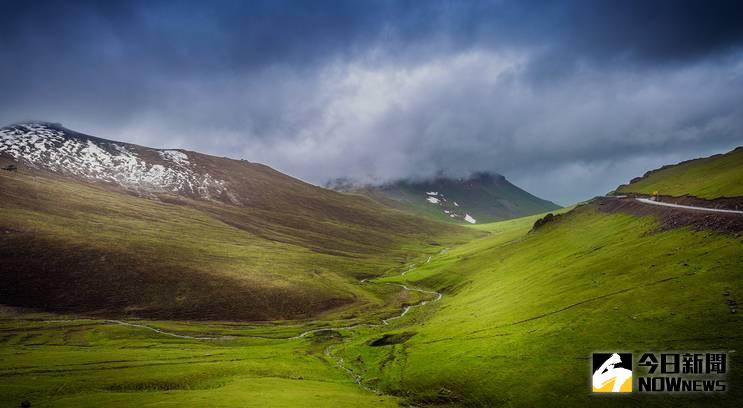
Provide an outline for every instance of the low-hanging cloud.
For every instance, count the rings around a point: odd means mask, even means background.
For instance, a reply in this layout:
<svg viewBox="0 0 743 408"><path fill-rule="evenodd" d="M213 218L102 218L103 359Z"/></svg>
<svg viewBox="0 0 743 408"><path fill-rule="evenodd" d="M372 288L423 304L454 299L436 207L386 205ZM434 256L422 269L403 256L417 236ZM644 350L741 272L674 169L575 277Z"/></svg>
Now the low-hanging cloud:
<svg viewBox="0 0 743 408"><path fill-rule="evenodd" d="M716 7L703 7L702 2L446 2L258 2L251 4L224 1L210 8L203 3L127 2L106 4L74 2L30 9L17 4L0 13L0 122L30 119L52 120L99 136L160 147L179 147L265 163L318 185L333 177L351 177L366 181L384 181L405 177L425 178L441 172L460 177L475 171L498 171L534 193L565 204L599 194L658 165L722 151L743 143L743 69L741 7L734 2L719 2Z"/></svg>

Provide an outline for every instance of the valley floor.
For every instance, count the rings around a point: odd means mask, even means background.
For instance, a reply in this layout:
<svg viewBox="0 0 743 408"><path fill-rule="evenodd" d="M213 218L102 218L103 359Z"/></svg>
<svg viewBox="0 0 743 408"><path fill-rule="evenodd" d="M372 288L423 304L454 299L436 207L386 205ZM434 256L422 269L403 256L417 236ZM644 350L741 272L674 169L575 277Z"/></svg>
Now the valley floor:
<svg viewBox="0 0 743 408"><path fill-rule="evenodd" d="M300 400L302 405L330 406L332 401L347 406L396 406L397 398L375 395L358 386L352 378L336 367L332 357L326 356L323 351L335 338L278 340L288 333L285 328L255 330L243 330L228 324L220 325L175 324L148 322L148 325L184 335L193 335L198 331L221 337L216 340L198 340L174 337L142 328L95 320L59 320L54 316L39 314L18 316L7 310L2 321L0 384L0 406L17 407L26 399L35 407L59 407L198 406L221 407L250 406L296 406ZM253 335L274 336L278 339L258 339L247 337Z"/></svg>
<svg viewBox="0 0 743 408"><path fill-rule="evenodd" d="M444 294L438 301L434 293L419 293L406 304L427 303L384 325L376 315L367 325L344 330L318 330L299 336L308 330L345 326L344 322L280 322L255 325L225 322L131 321L129 325L103 320L3 309L0 321L0 407L17 407L26 399L35 407L209 406L214 407L255 406L535 406L740 406L743 382L736 356L743 347L743 323L730 304L743 293L743 240L739 234L687 227L660 230L654 217L603 211L596 205L584 205L529 232L537 216L474 227L491 234L422 258L374 282L403 284ZM590 393L590 353L598 351L644 352L661 350L726 351L730 357L729 391L721 395L625 395L602 399Z"/></svg>

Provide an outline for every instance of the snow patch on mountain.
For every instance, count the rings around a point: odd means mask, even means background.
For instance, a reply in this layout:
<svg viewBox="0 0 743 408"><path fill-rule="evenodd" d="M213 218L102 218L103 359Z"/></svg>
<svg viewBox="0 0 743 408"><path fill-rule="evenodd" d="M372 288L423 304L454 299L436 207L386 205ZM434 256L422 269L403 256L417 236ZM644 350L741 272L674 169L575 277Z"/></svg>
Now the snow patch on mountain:
<svg viewBox="0 0 743 408"><path fill-rule="evenodd" d="M143 193L176 193L210 199L226 194L235 202L235 197L227 191L226 183L206 173L200 173L190 160L186 153L175 150L159 150L134 147L99 139L70 135L63 131L42 123L29 123L16 125L0 129L0 152L10 156L16 160L34 168L47 170L91 180L115 183L127 189ZM148 162L141 155L148 151L157 152L156 157L161 158L161 163Z"/></svg>
<svg viewBox="0 0 743 408"><path fill-rule="evenodd" d="M443 207L443 213L451 218L463 218L467 222L471 224L475 224L476 220L475 218L466 213L464 217L456 213L454 207L460 207L459 204L455 201L452 202L454 206L453 207L449 206L445 197L444 193L440 193L435 191L426 192L426 199L429 203L438 205Z"/></svg>
<svg viewBox="0 0 743 408"><path fill-rule="evenodd" d="M167 160L179 165L184 166L190 165L187 155L183 152L175 150L162 150L157 153L165 160Z"/></svg>

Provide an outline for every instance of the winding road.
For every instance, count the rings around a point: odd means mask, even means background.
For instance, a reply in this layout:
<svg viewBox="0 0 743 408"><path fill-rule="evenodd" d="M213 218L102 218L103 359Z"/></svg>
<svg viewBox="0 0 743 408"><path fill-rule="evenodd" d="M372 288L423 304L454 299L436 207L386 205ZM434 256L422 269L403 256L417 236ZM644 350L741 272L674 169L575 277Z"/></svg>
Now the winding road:
<svg viewBox="0 0 743 408"><path fill-rule="evenodd" d="M651 200L646 198L635 198L636 201L646 204L668 207L683 209L717 213L738 214L743 215L743 211L737 210L731 210L710 208L693 206L683 205Z"/></svg>

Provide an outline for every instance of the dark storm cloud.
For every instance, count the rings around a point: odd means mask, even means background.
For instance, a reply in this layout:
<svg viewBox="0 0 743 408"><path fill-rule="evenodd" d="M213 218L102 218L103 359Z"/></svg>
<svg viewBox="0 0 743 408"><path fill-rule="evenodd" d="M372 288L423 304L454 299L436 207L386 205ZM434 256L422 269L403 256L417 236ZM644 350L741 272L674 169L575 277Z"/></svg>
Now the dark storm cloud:
<svg viewBox="0 0 743 408"><path fill-rule="evenodd" d="M510 47L538 47L567 59L624 60L647 62L682 61L738 48L743 34L743 8L738 1L511 1L433 1L423 2L401 1L219 1L210 3L195 1L100 1L4 2L0 30L5 51L18 51L18 47L38 45L45 56L100 57L99 63L115 61L117 56L132 58L130 63L172 72L192 72L220 67L231 70L276 63L313 63L340 52L362 51L371 44L383 41L395 51L411 52L433 39L446 38L450 49L472 46Z"/></svg>
<svg viewBox="0 0 743 408"><path fill-rule="evenodd" d="M457 175L480 170L499 171L537 193L565 203L604 191L658 164L710 153L742 143L743 6L734 1L311 1L219 1L31 2L11 1L0 4L0 123L36 118L63 122L69 127L106 137L152 145L181 147L264 162L316 183L339 175L381 180L409 176L424 177L442 171Z"/></svg>

